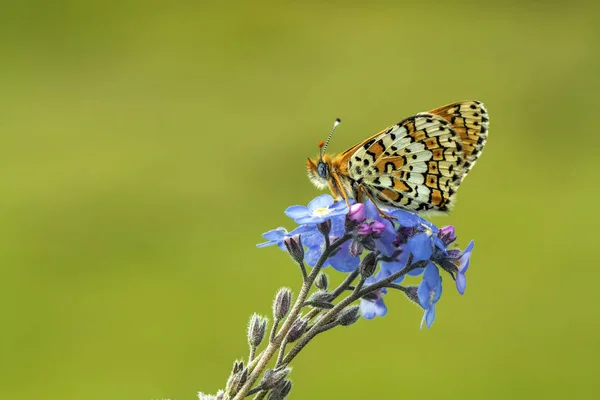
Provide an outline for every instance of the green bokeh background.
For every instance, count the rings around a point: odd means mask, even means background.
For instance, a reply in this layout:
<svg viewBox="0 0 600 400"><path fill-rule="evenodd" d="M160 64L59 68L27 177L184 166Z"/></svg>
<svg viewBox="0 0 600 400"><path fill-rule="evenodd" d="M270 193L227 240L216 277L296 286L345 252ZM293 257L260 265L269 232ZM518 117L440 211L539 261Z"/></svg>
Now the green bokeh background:
<svg viewBox="0 0 600 400"><path fill-rule="evenodd" d="M245 327L251 312L270 313L271 300L279 286L299 287L299 274L285 254L273 248L256 250L262 232L277 226L294 227L282 211L291 204L305 204L318 193L305 177L304 159L317 153L316 143L325 137L335 116L344 119L329 149L338 152L408 115L462 99L484 100L491 116L490 138L479 162L460 189L454 212L433 222L456 225L462 247L473 237L476 243L465 296L458 296L448 278L433 329L419 331L421 311L397 293L387 296L388 316L324 334L294 361L292 399L445 398L481 399L585 397L598 387L600 276L598 249L599 153L600 6L591 1L422 3L330 1L253 3L28 1L0 5L0 397L4 399L193 399L197 391L213 392L222 387L234 359L246 356Z"/></svg>

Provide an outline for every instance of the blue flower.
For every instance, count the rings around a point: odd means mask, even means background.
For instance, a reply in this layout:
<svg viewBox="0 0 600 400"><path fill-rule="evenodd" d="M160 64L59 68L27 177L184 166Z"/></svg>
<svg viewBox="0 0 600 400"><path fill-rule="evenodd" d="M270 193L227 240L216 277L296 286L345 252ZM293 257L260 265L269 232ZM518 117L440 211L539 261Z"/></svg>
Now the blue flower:
<svg viewBox="0 0 600 400"><path fill-rule="evenodd" d="M455 281L458 292L463 295L466 287L466 275L474 245L472 241L463 252L453 246L456 239L454 227L448 226L439 229L434 225L415 214L399 209L386 212L395 219L391 221L381 217L379 209L368 199L363 203L353 203L349 211L345 201L335 202L329 194L315 197L307 206L292 206L285 211L286 215L294 219L300 226L290 232L283 228L278 228L262 234L267 241L256 246L261 247L276 245L286 251L285 242L295 235L300 235L303 247L304 263L314 267L325 249L325 232L328 240L332 245L341 236L352 237L337 248L323 263L323 267L331 266L338 271L346 273L356 270L360 263L360 255L369 252L377 251L380 258L379 270L375 277L368 277L365 282L365 288L400 271L407 266L409 258L427 267L413 269L406 274L410 276L422 276L420 286L404 288L405 294L411 299L418 302L424 310L421 326L431 327L435 319L436 305L442 294L442 280L439 267L449 273ZM367 319L385 315L388 311L383 298L387 292L387 288L381 288L361 298L360 303L361 314ZM405 275L395 279L394 284L401 284Z"/></svg>
<svg viewBox="0 0 600 400"><path fill-rule="evenodd" d="M331 266L335 269L341 272L349 272L354 270L358 265L360 261L360 257L350 255L349 247L350 243L349 241L342 244L327 260L323 265L323 267ZM307 247L305 254L305 263L310 266L314 266L320 257L324 249L325 238L321 232L313 225L314 229L306 232L302 235L303 244ZM338 215L331 218L331 228L329 236L332 243L344 234L344 224L345 216Z"/></svg>
<svg viewBox="0 0 600 400"><path fill-rule="evenodd" d="M394 225L387 219L381 217L379 211L373 202L368 199L365 203L366 218L371 221L377 222L377 235L378 237L375 243L377 250L384 255L390 257L396 249L393 244L396 236L396 231Z"/></svg>
<svg viewBox="0 0 600 400"><path fill-rule="evenodd" d="M465 274L469 267L471 254L474 246L474 241L471 241L462 254L458 261L457 260L458 272L456 278L456 286L459 293L463 295L466 288L466 278Z"/></svg>
<svg viewBox="0 0 600 400"><path fill-rule="evenodd" d="M259 248L277 244L282 250L286 250L284 243L283 243L286 238L299 234L311 231L314 227L306 225L301 225L289 233L285 228L281 227L276 228L271 230L261 235L269 241L262 243L255 245Z"/></svg>
<svg viewBox="0 0 600 400"><path fill-rule="evenodd" d="M388 213L396 219L398 224L403 227L412 227L417 228L426 227L430 228L433 232L437 233L438 229L435 225L430 222L423 219L416 214L400 209L396 209Z"/></svg>
<svg viewBox="0 0 600 400"><path fill-rule="evenodd" d="M286 209L285 214L299 224L316 224L321 223L336 216L347 214L348 208L344 201L334 202L333 198L328 193L315 198L306 206L291 206Z"/></svg>
<svg viewBox="0 0 600 400"><path fill-rule="evenodd" d="M376 316L384 316L387 312L387 307L384 302L383 295L387 294L387 288L381 288L360 299L360 310L361 314L364 318L369 320L374 318ZM370 277L365 280L365 287L373 284L389 276L385 273L380 272L377 277Z"/></svg>
<svg viewBox="0 0 600 400"><path fill-rule="evenodd" d="M442 281L437 267L432 263L428 263L423 274L423 279L418 288L417 292L420 305L425 309L425 313L421 322L421 330L424 322L426 322L427 329L433 324L435 317L435 305L441 296L442 292Z"/></svg>

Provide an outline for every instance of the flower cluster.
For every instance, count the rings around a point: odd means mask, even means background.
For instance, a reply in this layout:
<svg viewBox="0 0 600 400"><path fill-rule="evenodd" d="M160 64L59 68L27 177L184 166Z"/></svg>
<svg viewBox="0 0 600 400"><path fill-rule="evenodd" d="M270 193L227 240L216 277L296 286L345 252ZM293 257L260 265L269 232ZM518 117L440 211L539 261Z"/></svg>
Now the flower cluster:
<svg viewBox="0 0 600 400"><path fill-rule="evenodd" d="M284 212L300 226L289 232L283 228L273 229L262 236L268 241L257 246L277 245L283 250L287 250L303 269L305 264L314 267L319 262L326 248L337 242L337 247L322 263L321 268L329 266L342 273L353 274L352 279L360 274L360 307L361 315L367 319L385 315L388 311L383 299L389 288L399 289L411 300L420 305L425 310L422 321L428 328L434 323L436 312L435 307L442 294L442 280L440 269L448 273L455 282L458 292L463 295L466 287L466 275L473 247L472 240L463 252L453 247L457 237L452 226L440 228L412 213L396 209L383 216L371 200L364 203L352 203L349 209L344 201L336 202L327 194L315 198L306 206L291 206ZM401 286L406 275L421 278L419 286Z"/></svg>
<svg viewBox="0 0 600 400"><path fill-rule="evenodd" d="M436 315L436 304L442 295L442 278L440 272L448 273L453 279L460 294L464 293L466 286L466 276L473 247L472 241L463 252L455 248L456 236L453 226L439 228L414 214L397 209L383 213L373 202L355 203L335 202L330 195L321 195L305 206L291 206L284 212L299 225L290 232L280 227L264 234L265 241L257 247L276 245L282 250L287 251L302 273L302 284L295 297L289 288L280 288L274 298L271 324L266 316L255 314L250 318L247 334L249 353L247 358L235 361L224 388L213 395L198 393L199 400L241 400L251 395L256 400L285 400L292 388L290 363L315 337L333 328L353 325L362 317L368 319L387 314L384 298L391 289L402 292L408 299L424 309L421 325L432 326ZM344 274L344 280L335 288L330 288L328 276L321 270L329 266ZM421 282L417 285L406 285L404 281L407 276Z"/></svg>

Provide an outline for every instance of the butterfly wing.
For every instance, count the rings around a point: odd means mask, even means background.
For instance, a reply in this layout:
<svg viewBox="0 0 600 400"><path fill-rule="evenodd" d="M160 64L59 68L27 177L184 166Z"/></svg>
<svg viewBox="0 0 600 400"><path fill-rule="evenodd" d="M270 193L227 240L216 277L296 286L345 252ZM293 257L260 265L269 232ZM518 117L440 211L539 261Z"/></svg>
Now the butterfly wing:
<svg viewBox="0 0 600 400"><path fill-rule="evenodd" d="M347 175L365 189L373 199L383 205L415 211L447 212L451 208L456 190L480 154L487 136L488 120L487 113L480 102L461 102L438 108L429 113L421 113L408 118L368 139L344 153L347 162Z"/></svg>
<svg viewBox="0 0 600 400"><path fill-rule="evenodd" d="M455 131L457 132L463 145L463 152L465 159L465 175L474 165L481 153L487 139L489 124L489 116L483 104L478 101L465 101L451 104L429 111L429 114L433 114L441 117L450 123Z"/></svg>

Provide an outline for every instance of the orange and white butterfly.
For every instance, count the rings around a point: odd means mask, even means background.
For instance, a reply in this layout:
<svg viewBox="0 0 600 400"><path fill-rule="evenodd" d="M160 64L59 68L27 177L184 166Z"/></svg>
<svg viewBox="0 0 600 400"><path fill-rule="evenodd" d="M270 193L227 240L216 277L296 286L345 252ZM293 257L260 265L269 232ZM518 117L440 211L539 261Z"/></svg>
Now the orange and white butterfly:
<svg viewBox="0 0 600 400"><path fill-rule="evenodd" d="M451 104L409 117L365 140L338 155L324 154L329 140L340 120L337 120L325 146L320 142L321 152L318 160L307 159L308 177L314 185L321 189L328 187L336 199L364 201L365 195L379 206L432 214L448 212L452 206L458 187L478 159L486 142L490 117L480 101L464 101Z"/></svg>

